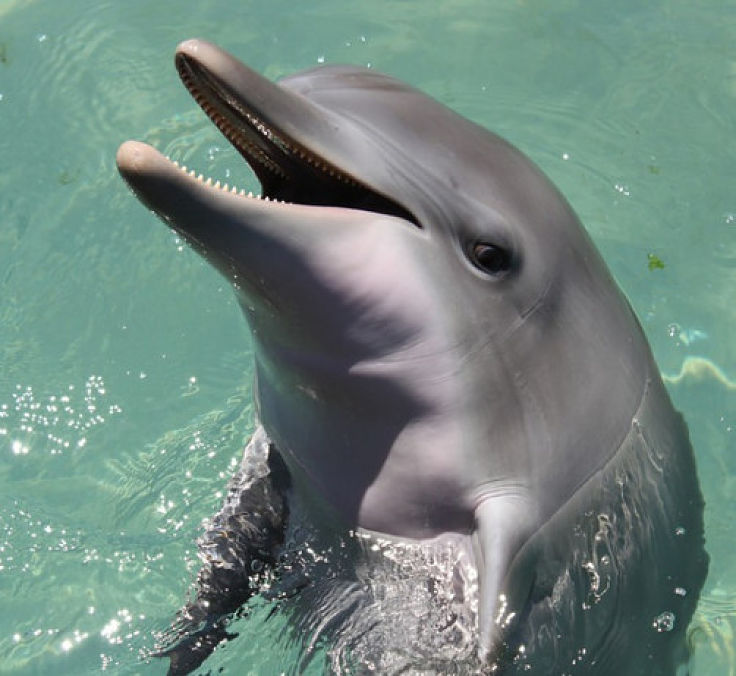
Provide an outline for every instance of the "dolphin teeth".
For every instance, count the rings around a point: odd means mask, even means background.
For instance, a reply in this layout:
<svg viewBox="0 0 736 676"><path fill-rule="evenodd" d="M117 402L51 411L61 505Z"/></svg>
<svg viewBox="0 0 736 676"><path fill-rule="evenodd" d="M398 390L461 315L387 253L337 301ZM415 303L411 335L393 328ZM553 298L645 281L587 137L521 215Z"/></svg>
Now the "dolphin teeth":
<svg viewBox="0 0 736 676"><path fill-rule="evenodd" d="M234 195L239 195L245 197L246 193L244 189L239 189L234 185L231 186L227 183L222 184L219 180L213 183L212 177L206 177L201 173L197 174L195 169L188 169L186 165L180 164L177 160L173 160L168 156L166 156L169 161L180 170L199 182L209 187L214 187L230 193ZM246 196L250 198L262 199L260 195L254 195L250 190ZM279 201L274 199L274 202Z"/></svg>
<svg viewBox="0 0 736 676"><path fill-rule="evenodd" d="M200 87L196 77L180 69L180 75L184 84L200 107L225 136L248 160L257 162L282 179L289 179L288 175L269 150L265 150L260 143L252 138L253 134L245 133L240 127L240 123L234 124ZM360 184L337 168L325 162L287 137L285 138L250 111L241 109L236 112L242 116L252 132L266 140L273 149L286 156L298 157L307 164L328 175L335 180L348 185L358 187Z"/></svg>

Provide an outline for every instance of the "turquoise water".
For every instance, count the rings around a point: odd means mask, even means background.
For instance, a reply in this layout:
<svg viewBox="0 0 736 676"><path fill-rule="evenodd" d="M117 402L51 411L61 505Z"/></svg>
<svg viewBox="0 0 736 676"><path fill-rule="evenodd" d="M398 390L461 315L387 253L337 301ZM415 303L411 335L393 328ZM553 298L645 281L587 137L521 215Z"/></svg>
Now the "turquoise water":
<svg viewBox="0 0 736 676"><path fill-rule="evenodd" d="M736 1L599 1L477 0L378 2L119 2L0 0L0 674L166 673L163 662L146 660L146 652L182 602L197 569L195 541L203 519L215 513L250 430L250 347L245 325L225 283L136 202L116 174L113 155L122 139L140 138L207 174L256 187L236 155L190 99L173 69L173 48L184 37L208 37L272 78L321 62L365 63L409 81L514 142L544 168L572 202L638 312L677 405L689 421L704 493L711 569L691 631L694 676L736 674L736 446L733 429L736 424L736 190ZM294 661L264 610L235 624L242 636L208 662L212 672L278 674Z"/></svg>

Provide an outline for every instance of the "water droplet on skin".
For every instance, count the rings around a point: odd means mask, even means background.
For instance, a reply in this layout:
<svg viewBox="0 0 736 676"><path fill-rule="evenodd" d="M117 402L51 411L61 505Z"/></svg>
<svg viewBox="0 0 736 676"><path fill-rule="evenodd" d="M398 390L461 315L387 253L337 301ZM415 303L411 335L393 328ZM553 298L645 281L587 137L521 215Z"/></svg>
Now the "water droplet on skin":
<svg viewBox="0 0 736 676"><path fill-rule="evenodd" d="M665 611L655 618L652 625L655 630L660 633L673 631L675 621L675 615L670 611Z"/></svg>

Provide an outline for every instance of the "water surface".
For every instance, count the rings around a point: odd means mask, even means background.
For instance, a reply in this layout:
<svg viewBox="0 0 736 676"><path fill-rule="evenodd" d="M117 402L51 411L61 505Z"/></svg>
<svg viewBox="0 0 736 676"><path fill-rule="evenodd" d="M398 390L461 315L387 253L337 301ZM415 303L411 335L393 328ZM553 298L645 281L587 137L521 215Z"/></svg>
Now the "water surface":
<svg viewBox="0 0 736 676"><path fill-rule="evenodd" d="M694 676L736 674L736 554L733 525L736 520L736 343L733 339L736 309L736 50L736 1L678 0L647 2L453 0L443 3L317 0L308 3L204 1L119 2L0 0L0 598L0 672L16 674L87 673L162 674L166 665L143 657L185 596L197 567L194 539L215 509L251 428L249 337L227 284L139 205L115 173L114 154L121 140L138 137L206 173L255 189L255 180L180 85L173 67L173 49L181 39L197 36L213 40L272 79L322 62L365 64L412 82L462 113L506 137L538 162L573 203L640 317L677 405L689 422L704 492L711 570L691 631ZM286 644L273 651L278 630L257 612L236 624L242 638L214 657L210 668L229 665L235 673L275 674L295 663Z"/></svg>

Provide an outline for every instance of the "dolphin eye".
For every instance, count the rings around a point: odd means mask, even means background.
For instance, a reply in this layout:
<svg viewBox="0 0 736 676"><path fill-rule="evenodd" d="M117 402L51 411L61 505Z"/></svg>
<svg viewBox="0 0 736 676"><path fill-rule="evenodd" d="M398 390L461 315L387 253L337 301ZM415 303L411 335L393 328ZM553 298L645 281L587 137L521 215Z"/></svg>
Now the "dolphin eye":
<svg viewBox="0 0 736 676"><path fill-rule="evenodd" d="M499 275L506 272L511 268L512 262L512 255L510 251L506 249L490 243L478 242L473 245L470 253L474 264L482 270L492 275Z"/></svg>

